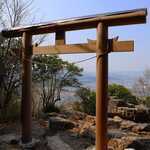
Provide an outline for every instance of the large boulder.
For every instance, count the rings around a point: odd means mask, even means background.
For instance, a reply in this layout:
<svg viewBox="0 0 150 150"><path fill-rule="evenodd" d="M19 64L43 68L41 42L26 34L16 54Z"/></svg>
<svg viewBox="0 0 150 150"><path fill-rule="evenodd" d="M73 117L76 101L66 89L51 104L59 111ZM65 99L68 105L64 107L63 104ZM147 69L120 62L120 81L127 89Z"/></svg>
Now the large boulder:
<svg viewBox="0 0 150 150"><path fill-rule="evenodd" d="M49 120L49 129L50 129L54 130L52 129L57 130L64 130L71 129L75 127L75 123L74 123L71 121L70 120L59 117L50 117Z"/></svg>

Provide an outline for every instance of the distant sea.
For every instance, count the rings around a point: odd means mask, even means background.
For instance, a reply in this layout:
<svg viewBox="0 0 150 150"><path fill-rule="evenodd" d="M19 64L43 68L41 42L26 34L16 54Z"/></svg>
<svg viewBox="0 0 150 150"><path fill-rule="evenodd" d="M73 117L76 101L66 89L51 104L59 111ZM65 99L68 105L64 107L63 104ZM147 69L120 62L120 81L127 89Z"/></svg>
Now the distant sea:
<svg viewBox="0 0 150 150"><path fill-rule="evenodd" d="M139 77L143 75L143 71L126 71L122 72L110 72L109 75L109 84L114 83L126 86L128 88L132 88L135 82ZM82 77L79 78L80 82L81 80L82 85L91 89L95 90L96 81L96 77L94 73L84 73ZM69 88L69 93L67 90L63 92L62 93L61 95L63 100L66 101L76 101L78 98L72 90L70 91L71 88Z"/></svg>
<svg viewBox="0 0 150 150"><path fill-rule="evenodd" d="M114 83L120 84L126 86L128 88L132 88L132 87L137 79L143 75L143 72L141 71L125 71L127 72L123 71L125 72L110 72L108 77L109 79L109 84ZM81 78L80 76L80 80L82 84L90 88L95 89L96 79L96 78L95 74L89 73L85 73Z"/></svg>

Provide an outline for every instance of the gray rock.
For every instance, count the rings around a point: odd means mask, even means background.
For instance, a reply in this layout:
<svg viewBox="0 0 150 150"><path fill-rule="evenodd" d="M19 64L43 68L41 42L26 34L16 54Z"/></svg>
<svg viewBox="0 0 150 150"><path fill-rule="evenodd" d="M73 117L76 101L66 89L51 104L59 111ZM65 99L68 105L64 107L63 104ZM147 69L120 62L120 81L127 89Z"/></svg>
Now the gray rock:
<svg viewBox="0 0 150 150"><path fill-rule="evenodd" d="M128 148L132 148L136 150L150 150L150 140L149 139L145 140L147 139L143 140L145 139L138 139L133 141L131 141L133 142L126 147Z"/></svg>
<svg viewBox="0 0 150 150"><path fill-rule="evenodd" d="M120 138L126 135L126 133L122 131L118 130L108 130L108 134L106 135L108 135L108 139L116 138Z"/></svg>
<svg viewBox="0 0 150 150"><path fill-rule="evenodd" d="M121 123L121 129L126 129L130 130L137 124L135 122L127 120L123 120Z"/></svg>
<svg viewBox="0 0 150 150"><path fill-rule="evenodd" d="M19 139L19 137L17 135L13 134L4 134L6 135L1 135L0 138L0 143L8 143L9 144L12 140Z"/></svg>
<svg viewBox="0 0 150 150"><path fill-rule="evenodd" d="M32 129L32 136L36 138L43 137L41 136L45 135L46 131L45 128L42 127L37 124L34 123L34 125Z"/></svg>
<svg viewBox="0 0 150 150"><path fill-rule="evenodd" d="M140 123L138 125L137 123L134 127L133 125L132 131L136 133L141 132L150 132L150 124L144 123L145 124Z"/></svg>
<svg viewBox="0 0 150 150"><path fill-rule="evenodd" d="M95 146L91 146L85 149L83 150L96 150L96 147ZM112 150L114 149L108 148L108 150Z"/></svg>
<svg viewBox="0 0 150 150"><path fill-rule="evenodd" d="M140 131L149 132L150 132L150 124L146 124L145 127Z"/></svg>
<svg viewBox="0 0 150 150"><path fill-rule="evenodd" d="M114 116L113 118L114 122L120 122L121 123L123 119L122 118L118 116Z"/></svg>
<svg viewBox="0 0 150 150"><path fill-rule="evenodd" d="M40 143L40 140L38 139L32 138L32 141L28 143L25 144L20 141L19 145L24 149L30 149L34 147L37 143Z"/></svg>
<svg viewBox="0 0 150 150"><path fill-rule="evenodd" d="M64 130L71 129L75 127L75 125L72 121L59 117L50 117L49 120L49 128L51 129L60 130Z"/></svg>
<svg viewBox="0 0 150 150"><path fill-rule="evenodd" d="M108 128L112 129L116 129L120 128L120 126L121 122L117 121L112 118L108 118Z"/></svg>
<svg viewBox="0 0 150 150"><path fill-rule="evenodd" d="M83 150L96 150L96 147L95 146L91 146L85 149Z"/></svg>
<svg viewBox="0 0 150 150"><path fill-rule="evenodd" d="M86 128L80 133L81 135L81 136L93 139L95 139L95 135L96 127L94 126L90 126L92 127Z"/></svg>
<svg viewBox="0 0 150 150"><path fill-rule="evenodd" d="M66 144L60 137L59 135L54 135L56 136L48 137L47 136L48 147L52 150L74 150L69 146L71 145Z"/></svg>

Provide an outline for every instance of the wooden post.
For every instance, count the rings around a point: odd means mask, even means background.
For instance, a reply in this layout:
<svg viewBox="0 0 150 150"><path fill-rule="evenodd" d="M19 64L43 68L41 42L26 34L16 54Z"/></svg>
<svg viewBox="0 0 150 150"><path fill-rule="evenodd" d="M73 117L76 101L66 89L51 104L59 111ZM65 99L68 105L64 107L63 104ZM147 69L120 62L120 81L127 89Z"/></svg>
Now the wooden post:
<svg viewBox="0 0 150 150"><path fill-rule="evenodd" d="M22 73L22 95L21 112L22 130L22 142L25 143L31 142L32 138L31 134L32 122L31 101L32 103L32 90L31 92L32 84L32 46L31 48L32 42L32 35L26 32L24 32L23 35L22 43L23 47L22 54L22 66L23 64Z"/></svg>
<svg viewBox="0 0 150 150"><path fill-rule="evenodd" d="M101 56L102 54L106 53L107 49L108 30L108 28L105 24L101 23L99 23L97 27L97 40L96 44L97 50L96 55L97 53L96 70L96 150L107 150L107 108L108 100L107 96L108 80L108 54Z"/></svg>

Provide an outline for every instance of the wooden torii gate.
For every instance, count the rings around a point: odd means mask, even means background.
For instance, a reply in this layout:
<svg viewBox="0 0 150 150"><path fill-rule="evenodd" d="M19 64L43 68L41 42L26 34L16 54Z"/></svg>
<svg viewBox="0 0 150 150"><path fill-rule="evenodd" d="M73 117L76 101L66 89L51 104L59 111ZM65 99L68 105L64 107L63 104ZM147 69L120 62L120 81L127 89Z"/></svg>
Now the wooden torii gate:
<svg viewBox="0 0 150 150"><path fill-rule="evenodd" d="M147 9L136 9L122 12L108 13L82 17L50 22L43 24L32 25L32 26L17 27L5 30L2 31L2 35L7 38L18 37L22 36L22 43L23 47L22 52L22 62L23 66L22 73L22 102L21 106L22 126L22 142L25 143L31 142L32 138L31 132L32 122L31 105L32 93L31 89L32 79L32 54L62 54L85 53L96 53L97 57L96 64L96 150L107 150L107 111L108 99L107 95L108 79L108 52L128 52L133 51L134 47L134 41L118 41L118 39L108 39L108 27L112 26L116 26L136 24L146 23ZM88 43L80 44L65 44L65 32L68 31L85 29L89 29L92 28L97 28L97 37L96 41L89 40ZM45 34L47 33L56 33L55 46L48 46L38 47L32 46L32 35Z"/></svg>

